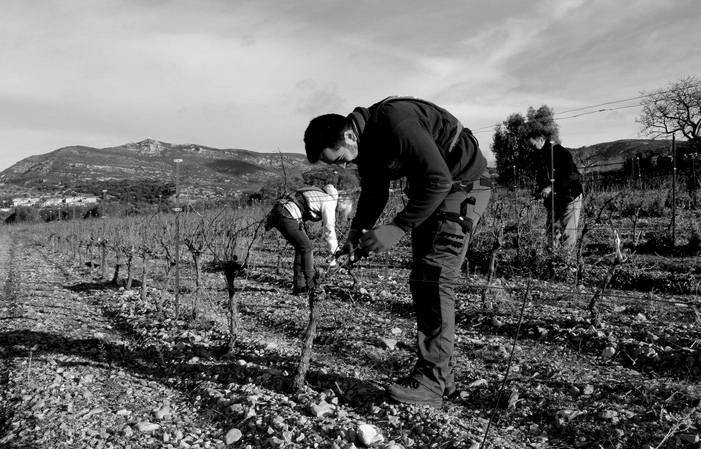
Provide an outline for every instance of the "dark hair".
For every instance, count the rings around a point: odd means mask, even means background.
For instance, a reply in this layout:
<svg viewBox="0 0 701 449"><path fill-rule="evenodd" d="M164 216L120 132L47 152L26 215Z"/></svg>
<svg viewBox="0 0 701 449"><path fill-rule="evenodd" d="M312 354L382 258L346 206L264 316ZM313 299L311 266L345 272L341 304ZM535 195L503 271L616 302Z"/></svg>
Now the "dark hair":
<svg viewBox="0 0 701 449"><path fill-rule="evenodd" d="M319 161L321 152L327 148L336 148L344 142L343 133L351 127L346 117L338 114L326 114L317 117L311 120L304 134L305 149L309 163L315 163Z"/></svg>
<svg viewBox="0 0 701 449"><path fill-rule="evenodd" d="M541 129L537 128L533 129L531 129L526 135L526 140L531 139L536 139L540 137L542 137L546 139L546 140L549 139L549 133Z"/></svg>

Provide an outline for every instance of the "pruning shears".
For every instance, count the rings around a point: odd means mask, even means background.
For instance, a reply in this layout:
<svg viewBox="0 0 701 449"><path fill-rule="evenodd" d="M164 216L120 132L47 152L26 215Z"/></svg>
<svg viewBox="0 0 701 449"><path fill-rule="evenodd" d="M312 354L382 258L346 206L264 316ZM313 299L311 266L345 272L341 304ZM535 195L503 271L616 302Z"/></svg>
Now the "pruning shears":
<svg viewBox="0 0 701 449"><path fill-rule="evenodd" d="M344 268L350 271L354 263L358 261L362 258L367 257L367 253L361 248L356 248L353 253L354 257L352 261L349 253L343 253L333 257L329 264L328 269L328 275L330 276L335 274Z"/></svg>
<svg viewBox="0 0 701 449"><path fill-rule="evenodd" d="M340 251L336 252L331 260L327 269L328 276L331 276L335 274L343 268L346 268L349 272L351 269L353 264L362 258L366 258L369 254L363 249L357 246L352 253L353 257L351 260L351 253L339 253ZM362 234L369 232L363 229Z"/></svg>
<svg viewBox="0 0 701 449"><path fill-rule="evenodd" d="M350 259L350 254L344 253L338 256L334 256L330 262L327 271L329 275L334 275L338 272L343 268L350 269L352 263Z"/></svg>

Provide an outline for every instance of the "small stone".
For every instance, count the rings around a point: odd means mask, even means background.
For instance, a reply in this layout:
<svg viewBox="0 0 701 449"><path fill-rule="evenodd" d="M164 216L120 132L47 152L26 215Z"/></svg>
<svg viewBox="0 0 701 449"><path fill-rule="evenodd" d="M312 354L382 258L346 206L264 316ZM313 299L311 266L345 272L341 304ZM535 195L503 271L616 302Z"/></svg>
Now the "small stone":
<svg viewBox="0 0 701 449"><path fill-rule="evenodd" d="M171 413L170 408L167 404L155 412L155 416L157 420L161 421L165 419L170 418Z"/></svg>
<svg viewBox="0 0 701 449"><path fill-rule="evenodd" d="M384 339L380 339L379 343L380 347L384 349L393 350L395 349L397 344L397 340L388 338L382 338Z"/></svg>
<svg viewBox="0 0 701 449"><path fill-rule="evenodd" d="M618 416L618 412L611 410L603 410L598 413L597 416L602 419L611 420L617 417Z"/></svg>
<svg viewBox="0 0 701 449"><path fill-rule="evenodd" d="M394 335L399 335L403 333L402 329L397 327L391 329L391 333Z"/></svg>
<svg viewBox="0 0 701 449"><path fill-rule="evenodd" d="M332 415L336 407L334 405L330 404L325 401L322 401L318 404L312 404L310 407L312 414L318 418L321 418L327 416Z"/></svg>
<svg viewBox="0 0 701 449"><path fill-rule="evenodd" d="M227 433L225 437L225 441L226 445L231 445L236 442L240 440L242 437L242 433L239 429L235 428L231 428Z"/></svg>
<svg viewBox="0 0 701 449"><path fill-rule="evenodd" d="M611 358L616 353L616 349L610 346L607 346L602 352L602 356L607 358Z"/></svg>
<svg viewBox="0 0 701 449"><path fill-rule="evenodd" d="M151 432L161 427L160 426L159 424L151 423L148 421L143 421L136 424L137 429L142 432L146 433Z"/></svg>
<svg viewBox="0 0 701 449"><path fill-rule="evenodd" d="M357 436L360 442L365 446L370 446L382 442L384 438L377 428L371 425L367 424L363 424L357 427Z"/></svg>
<svg viewBox="0 0 701 449"><path fill-rule="evenodd" d="M488 385L488 381L485 379L478 379L468 384L466 388L473 388L480 387Z"/></svg>

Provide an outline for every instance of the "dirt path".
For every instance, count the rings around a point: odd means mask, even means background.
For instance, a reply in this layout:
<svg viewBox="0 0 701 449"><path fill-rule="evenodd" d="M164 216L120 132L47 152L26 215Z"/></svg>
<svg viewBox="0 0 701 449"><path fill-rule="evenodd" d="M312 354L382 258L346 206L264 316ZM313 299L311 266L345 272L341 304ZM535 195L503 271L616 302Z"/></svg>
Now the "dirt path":
<svg viewBox="0 0 701 449"><path fill-rule="evenodd" d="M71 447L224 447L222 432L205 422L184 392L168 387L165 374L146 353L137 352L132 344L135 337L120 332L106 316L98 302L89 300L99 296L99 285L91 294L90 285L52 260L39 248L25 242L21 235L0 232L0 447L54 448Z"/></svg>

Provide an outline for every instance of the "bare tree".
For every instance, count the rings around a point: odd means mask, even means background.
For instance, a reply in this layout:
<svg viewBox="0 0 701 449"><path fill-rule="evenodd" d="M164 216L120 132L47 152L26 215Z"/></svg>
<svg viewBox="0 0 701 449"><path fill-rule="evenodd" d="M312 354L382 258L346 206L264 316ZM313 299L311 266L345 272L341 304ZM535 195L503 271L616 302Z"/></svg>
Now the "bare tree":
<svg viewBox="0 0 701 449"><path fill-rule="evenodd" d="M668 88L655 90L651 92L640 92L643 98L641 102L643 108L641 116L635 120L643 127L642 134L653 138L664 137L674 134L680 134L687 140L694 151L701 150L701 80L694 76L690 76L671 83Z"/></svg>

